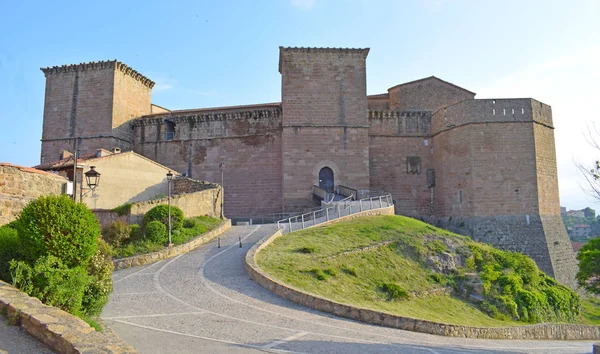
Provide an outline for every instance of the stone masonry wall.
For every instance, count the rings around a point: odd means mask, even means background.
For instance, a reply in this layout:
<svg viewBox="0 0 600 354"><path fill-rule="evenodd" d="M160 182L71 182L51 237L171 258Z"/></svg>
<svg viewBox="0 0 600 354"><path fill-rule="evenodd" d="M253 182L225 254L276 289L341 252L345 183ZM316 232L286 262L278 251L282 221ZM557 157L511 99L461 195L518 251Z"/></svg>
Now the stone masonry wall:
<svg viewBox="0 0 600 354"><path fill-rule="evenodd" d="M366 88L366 75L365 62L369 49L304 48L281 48L279 70L282 75L282 99L283 121L282 143L284 212L296 211L314 206L311 194L312 184L318 185L318 175L321 168L328 167L334 172L334 184L341 184L356 189L369 189L369 153Z"/></svg>
<svg viewBox="0 0 600 354"><path fill-rule="evenodd" d="M55 174L5 163L0 163L0 225L6 224L16 219L21 210L31 201L45 195L58 195L62 194L63 186L68 180Z"/></svg>
<svg viewBox="0 0 600 354"><path fill-rule="evenodd" d="M447 106L464 100L473 99L475 94L460 88L433 77L399 85L388 89L389 97L389 109L394 110L425 110L435 112L440 109Z"/></svg>
<svg viewBox="0 0 600 354"><path fill-rule="evenodd" d="M194 179L221 184L221 164L223 164L224 207L224 214L230 218L242 216L258 216L281 212L282 205L281 196L281 110L278 103L251 108L227 109L216 109L212 111L184 112L139 119L134 123L135 131L135 151ZM166 118L175 123L175 134L173 140L166 140L164 135Z"/></svg>
<svg viewBox="0 0 600 354"><path fill-rule="evenodd" d="M112 116L112 134L126 140L132 141L133 136L131 126L126 123L131 120L151 113L151 88L146 81L139 80L132 76L125 70L114 70L114 86Z"/></svg>

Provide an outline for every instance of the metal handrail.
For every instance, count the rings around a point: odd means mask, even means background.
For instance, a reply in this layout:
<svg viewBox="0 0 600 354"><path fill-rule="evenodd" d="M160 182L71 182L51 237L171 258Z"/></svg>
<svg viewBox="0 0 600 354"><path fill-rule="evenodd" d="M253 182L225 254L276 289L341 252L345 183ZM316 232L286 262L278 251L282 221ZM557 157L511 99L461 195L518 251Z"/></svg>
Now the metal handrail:
<svg viewBox="0 0 600 354"><path fill-rule="evenodd" d="M355 189L341 185L338 185L338 194L340 194L347 197L352 197L352 200L356 200L358 196L358 191Z"/></svg>
<svg viewBox="0 0 600 354"><path fill-rule="evenodd" d="M277 221L277 228L282 230L283 234L307 228L345 216L351 215L359 212L393 206L392 196L388 194L382 196L360 199L357 201L347 201L343 203L338 202L333 206L317 210Z"/></svg>

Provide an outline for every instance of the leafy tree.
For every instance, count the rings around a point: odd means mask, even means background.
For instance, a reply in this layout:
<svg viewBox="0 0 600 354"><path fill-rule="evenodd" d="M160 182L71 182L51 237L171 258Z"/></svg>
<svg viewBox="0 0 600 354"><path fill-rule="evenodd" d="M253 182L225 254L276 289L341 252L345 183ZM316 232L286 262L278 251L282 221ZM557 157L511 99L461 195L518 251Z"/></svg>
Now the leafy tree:
<svg viewBox="0 0 600 354"><path fill-rule="evenodd" d="M590 208L591 207L585 207L587 208L583 209L584 215L586 219L594 219L596 215L596 214L595 210Z"/></svg>
<svg viewBox="0 0 600 354"><path fill-rule="evenodd" d="M577 278L578 284L586 290L591 293L600 295L600 237L591 240L580 249L577 255L577 259L579 260L579 270L577 274Z"/></svg>

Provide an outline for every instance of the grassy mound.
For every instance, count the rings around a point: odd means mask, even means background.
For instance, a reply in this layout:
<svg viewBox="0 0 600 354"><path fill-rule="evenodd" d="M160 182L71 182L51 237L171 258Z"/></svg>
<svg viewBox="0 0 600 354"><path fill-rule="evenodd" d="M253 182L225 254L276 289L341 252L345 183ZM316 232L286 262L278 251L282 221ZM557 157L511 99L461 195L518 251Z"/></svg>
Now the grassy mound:
<svg viewBox="0 0 600 354"><path fill-rule="evenodd" d="M580 300L578 295L541 272L530 258L519 253L505 252L407 217L395 216L377 216L356 219L334 225L295 232L280 238L257 254L257 262L263 269L276 278L292 286L339 302L388 312L403 316L431 320L444 323L477 326L505 326L544 322L579 322Z"/></svg>

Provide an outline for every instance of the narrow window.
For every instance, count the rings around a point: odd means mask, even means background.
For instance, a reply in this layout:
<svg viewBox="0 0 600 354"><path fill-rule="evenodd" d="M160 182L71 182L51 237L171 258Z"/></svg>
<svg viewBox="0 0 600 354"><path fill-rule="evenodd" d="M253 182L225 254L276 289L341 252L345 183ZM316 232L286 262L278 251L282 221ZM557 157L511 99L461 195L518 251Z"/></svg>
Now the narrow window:
<svg viewBox="0 0 600 354"><path fill-rule="evenodd" d="M416 156L410 156L412 157L407 157L407 173L410 174L418 174L420 173L421 165L420 157Z"/></svg>
<svg viewBox="0 0 600 354"><path fill-rule="evenodd" d="M45 156L43 155L41 155L41 164L43 164L45 160Z"/></svg>
<svg viewBox="0 0 600 354"><path fill-rule="evenodd" d="M492 103L495 104L496 102L496 100L492 100Z"/></svg>
<svg viewBox="0 0 600 354"><path fill-rule="evenodd" d="M521 111L522 115L524 115L524 108L522 108Z"/></svg>
<svg viewBox="0 0 600 354"><path fill-rule="evenodd" d="M503 109L503 115L506 115L506 109Z"/></svg>
<svg viewBox="0 0 600 354"><path fill-rule="evenodd" d="M514 109L512 109L512 115L516 114L515 113Z"/></svg>
<svg viewBox="0 0 600 354"><path fill-rule="evenodd" d="M172 140L174 139L175 129L175 124L172 122L168 121L164 122L166 123L165 140Z"/></svg>
<svg viewBox="0 0 600 354"><path fill-rule="evenodd" d="M434 187L435 185L435 173L434 169L427 169L427 187L430 188Z"/></svg>
<svg viewBox="0 0 600 354"><path fill-rule="evenodd" d="M496 115L496 111L497 110L493 109L493 115Z"/></svg>
<svg viewBox="0 0 600 354"><path fill-rule="evenodd" d="M463 201L463 195L462 191L459 191L459 202L462 203Z"/></svg>

